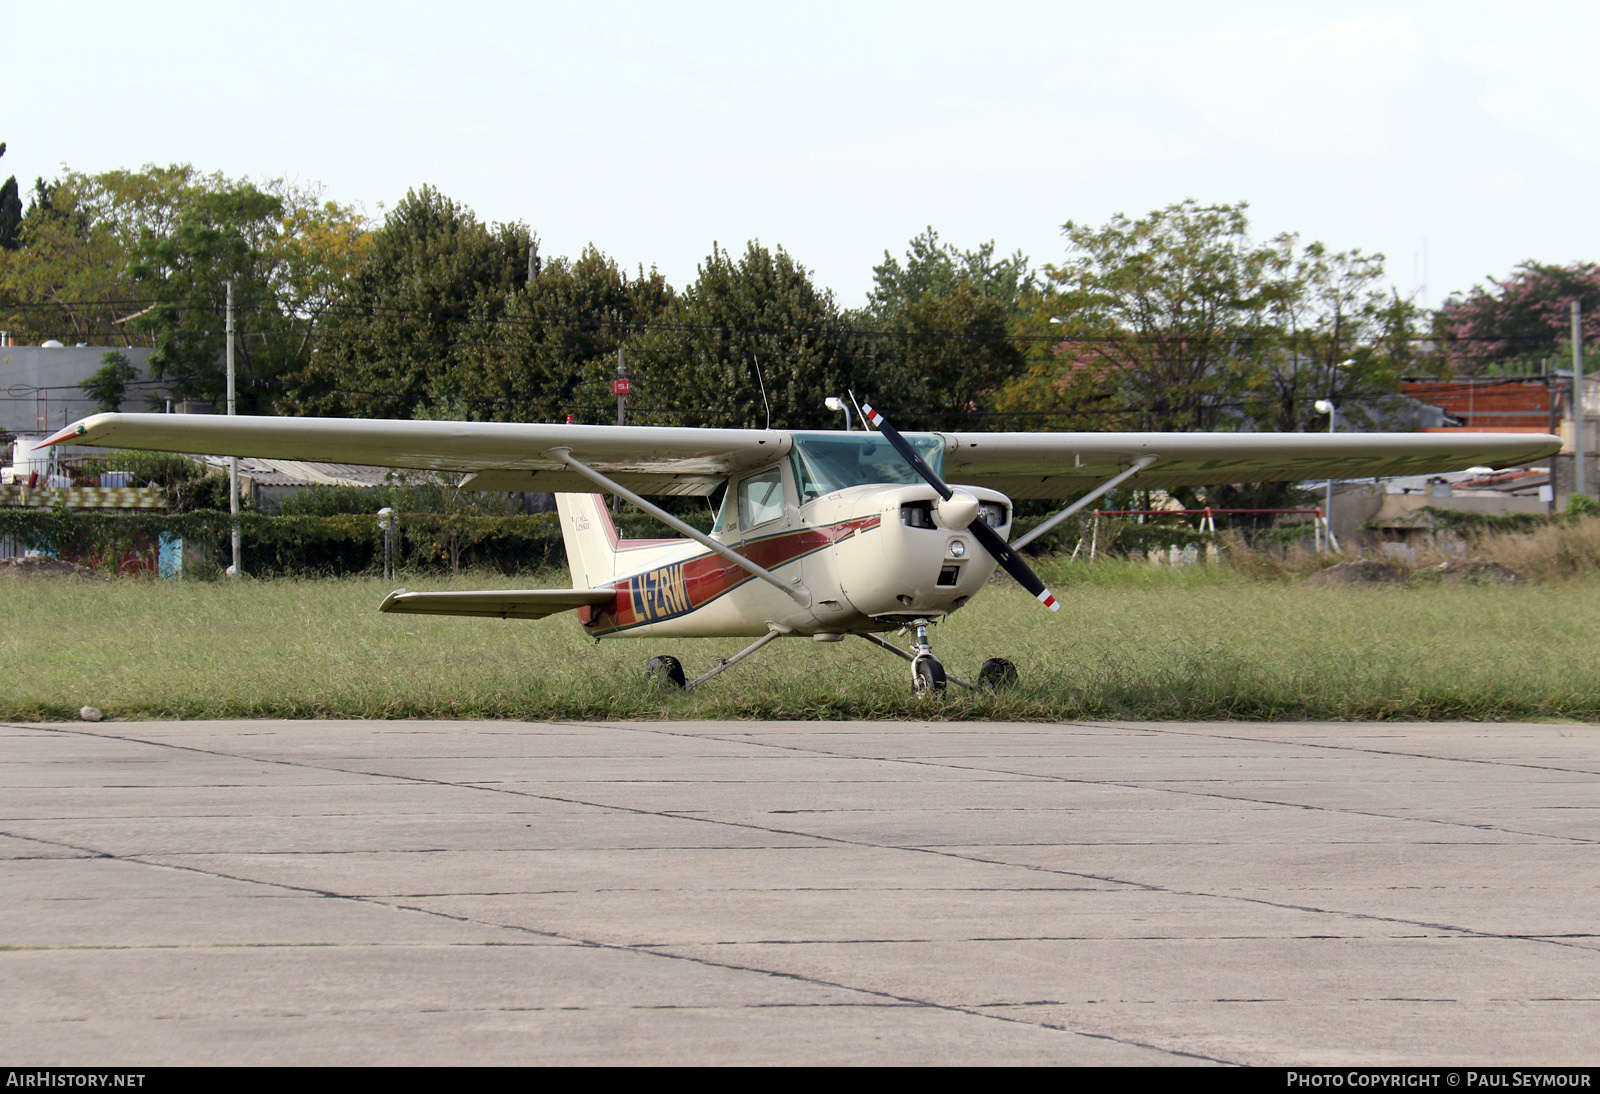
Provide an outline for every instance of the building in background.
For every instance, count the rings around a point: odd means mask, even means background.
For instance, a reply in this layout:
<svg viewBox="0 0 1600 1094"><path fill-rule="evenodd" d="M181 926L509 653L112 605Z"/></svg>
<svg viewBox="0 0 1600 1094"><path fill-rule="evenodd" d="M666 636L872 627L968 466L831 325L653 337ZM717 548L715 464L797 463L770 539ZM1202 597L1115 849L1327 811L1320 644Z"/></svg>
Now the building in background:
<svg viewBox="0 0 1600 1094"><path fill-rule="evenodd" d="M165 408L167 385L149 378L148 360L153 350L142 347L74 346L48 343L41 346L0 345L0 434L15 436L46 436L81 418L100 411L101 407L79 386L102 369L107 352L121 353L137 376L127 382L121 409L127 411L146 411Z"/></svg>

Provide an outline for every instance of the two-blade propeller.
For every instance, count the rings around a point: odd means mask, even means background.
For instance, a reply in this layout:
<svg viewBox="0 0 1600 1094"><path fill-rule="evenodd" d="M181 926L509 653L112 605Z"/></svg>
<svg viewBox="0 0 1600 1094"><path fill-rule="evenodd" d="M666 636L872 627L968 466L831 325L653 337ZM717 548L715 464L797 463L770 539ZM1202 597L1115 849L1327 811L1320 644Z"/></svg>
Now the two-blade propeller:
<svg viewBox="0 0 1600 1094"><path fill-rule="evenodd" d="M1059 604L1049 590L1020 557L979 514L967 526L967 530L1013 578L1052 611L1059 611ZM870 405L862 403L861 412L918 474L932 486L947 503L955 493L917 453L901 434Z"/></svg>

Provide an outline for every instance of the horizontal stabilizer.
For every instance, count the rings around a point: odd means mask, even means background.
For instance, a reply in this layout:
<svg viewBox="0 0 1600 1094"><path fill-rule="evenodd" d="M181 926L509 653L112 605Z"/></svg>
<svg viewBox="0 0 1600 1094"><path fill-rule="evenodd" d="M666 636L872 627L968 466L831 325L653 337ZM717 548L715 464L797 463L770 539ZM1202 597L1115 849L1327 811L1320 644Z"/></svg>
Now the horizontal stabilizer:
<svg viewBox="0 0 1600 1094"><path fill-rule="evenodd" d="M593 606L610 602L617 594L616 589L564 589L463 591L457 592L411 592L401 589L388 594L378 609L385 612L436 615L452 615L497 618L536 619L588 605Z"/></svg>

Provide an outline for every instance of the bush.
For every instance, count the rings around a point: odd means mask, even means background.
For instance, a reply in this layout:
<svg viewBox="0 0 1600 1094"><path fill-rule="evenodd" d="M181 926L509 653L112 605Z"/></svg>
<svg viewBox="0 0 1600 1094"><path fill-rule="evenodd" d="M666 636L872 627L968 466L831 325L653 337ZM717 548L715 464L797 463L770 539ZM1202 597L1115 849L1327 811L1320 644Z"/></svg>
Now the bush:
<svg viewBox="0 0 1600 1094"><path fill-rule="evenodd" d="M23 547L71 559L116 561L131 549L152 550L163 535L181 538L190 554L196 551L216 562L231 556L230 514L215 508L184 513L110 512L0 508L0 537L11 536ZM436 514L400 512L397 516L400 536L397 566L411 572L450 572L469 565L511 574L564 566L566 557L556 513L492 517L473 513ZM382 541L375 514L273 515L248 510L239 515L245 572L254 576L323 576L377 572L382 566ZM615 517L620 535L625 538L659 538L670 533L648 515L629 511ZM709 527L709 515L682 518L703 530ZM220 566L191 567L191 577L221 570Z"/></svg>

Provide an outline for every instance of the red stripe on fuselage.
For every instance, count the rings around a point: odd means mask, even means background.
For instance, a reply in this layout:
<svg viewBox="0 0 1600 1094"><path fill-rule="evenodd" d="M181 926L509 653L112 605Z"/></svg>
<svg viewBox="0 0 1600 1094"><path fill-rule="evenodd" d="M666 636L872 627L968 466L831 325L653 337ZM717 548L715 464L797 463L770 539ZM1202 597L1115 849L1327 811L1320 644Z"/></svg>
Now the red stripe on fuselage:
<svg viewBox="0 0 1600 1094"><path fill-rule="evenodd" d="M751 573L715 553L709 552L638 574L614 585L618 592L615 602L580 614L580 620L590 633L609 633L675 618L700 608L754 578ZM855 535L881 526L880 514L826 526L786 532L745 542L734 548L739 554L770 571Z"/></svg>

